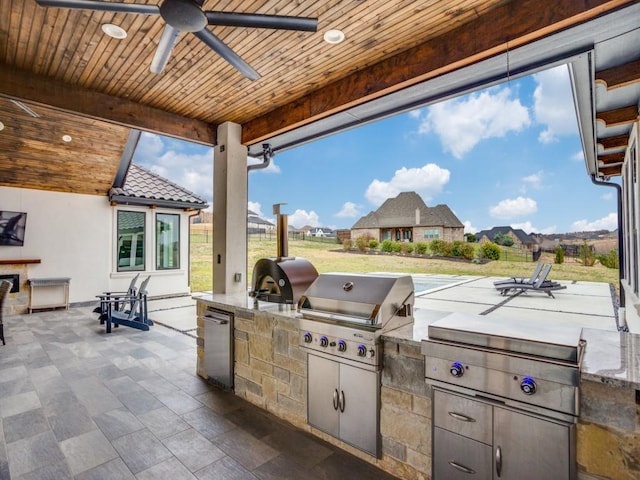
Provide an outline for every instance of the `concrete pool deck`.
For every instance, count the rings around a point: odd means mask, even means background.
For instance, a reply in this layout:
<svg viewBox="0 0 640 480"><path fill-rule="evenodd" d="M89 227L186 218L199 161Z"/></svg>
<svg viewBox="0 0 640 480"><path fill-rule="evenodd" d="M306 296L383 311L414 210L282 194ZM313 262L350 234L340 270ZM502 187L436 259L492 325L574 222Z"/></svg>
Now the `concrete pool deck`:
<svg viewBox="0 0 640 480"><path fill-rule="evenodd" d="M415 301L415 308L449 312L460 312L539 322L543 324L571 324L617 332L617 317L613 290L610 284L599 282L567 281L562 280L557 282L568 288L554 292L555 299L541 292L531 292L501 296L492 283L505 277L481 277L465 275L433 275L425 274L415 276L420 279L432 278L437 285L449 280L447 285L441 285L426 292L418 292ZM197 292L190 296L161 299L149 301L149 317L157 323L194 337L196 336L196 297L208 295L212 292Z"/></svg>

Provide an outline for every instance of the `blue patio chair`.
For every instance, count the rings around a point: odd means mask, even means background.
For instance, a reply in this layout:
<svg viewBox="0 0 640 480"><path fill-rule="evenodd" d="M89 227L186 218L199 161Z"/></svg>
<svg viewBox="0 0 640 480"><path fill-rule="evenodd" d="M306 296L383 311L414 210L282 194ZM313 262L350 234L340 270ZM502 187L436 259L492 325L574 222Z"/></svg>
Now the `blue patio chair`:
<svg viewBox="0 0 640 480"><path fill-rule="evenodd" d="M100 295L96 296L100 299L100 305L94 309L94 313L100 313L100 324L104 324L108 313L108 309L126 311L127 303L120 300L126 296L129 300L129 309L133 307L132 303L137 291L135 285L140 275L140 272L133 277L127 290L120 292L104 292Z"/></svg>
<svg viewBox="0 0 640 480"><path fill-rule="evenodd" d="M123 296L116 300L104 301L107 306L106 327L106 333L111 333L111 328L112 324L116 328L123 325L142 330L148 331L153 322L148 318L147 297L147 287L150 277L149 275L141 284L136 294L132 296ZM110 307L123 302L132 306L127 310L117 310Z"/></svg>

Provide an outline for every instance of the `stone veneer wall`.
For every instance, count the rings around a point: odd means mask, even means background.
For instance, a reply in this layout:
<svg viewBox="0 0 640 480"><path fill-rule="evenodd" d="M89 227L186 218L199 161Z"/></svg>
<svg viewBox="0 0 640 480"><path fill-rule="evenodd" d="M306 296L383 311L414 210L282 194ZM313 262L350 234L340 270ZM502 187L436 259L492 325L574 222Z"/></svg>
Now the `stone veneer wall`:
<svg viewBox="0 0 640 480"><path fill-rule="evenodd" d="M609 384L584 381L581 384L581 414L577 429L577 448L578 478L582 480L640 480L640 390L625 388Z"/></svg>
<svg viewBox="0 0 640 480"><path fill-rule="evenodd" d="M11 264L9 265L0 265L0 275L19 275L20 283L18 292L14 293L9 293L5 301L3 309L6 315L13 315L24 314L28 312L30 293L28 282L28 264Z"/></svg>
<svg viewBox="0 0 640 480"><path fill-rule="evenodd" d="M382 457L377 459L307 424L307 352L299 346L298 321L289 313L276 314L212 304L217 308L234 313L235 329L234 337L235 361L234 393L252 403L346 451L401 478L409 480L425 480L430 479L431 460L431 388L424 383L424 361L419 347L386 342L383 361L385 366L382 377L380 422L382 434ZM197 327L197 374L205 378L204 363L205 342L203 321L199 319L204 313L208 304L202 301L197 301L198 322Z"/></svg>

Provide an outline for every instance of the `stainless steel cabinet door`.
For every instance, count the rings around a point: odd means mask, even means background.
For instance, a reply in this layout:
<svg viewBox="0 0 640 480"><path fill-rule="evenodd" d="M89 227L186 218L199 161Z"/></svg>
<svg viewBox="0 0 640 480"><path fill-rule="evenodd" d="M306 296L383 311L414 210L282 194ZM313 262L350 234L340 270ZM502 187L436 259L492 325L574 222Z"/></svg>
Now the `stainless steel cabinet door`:
<svg viewBox="0 0 640 480"><path fill-rule="evenodd" d="M378 455L379 393L378 395L379 373L341 364L340 372L339 408L341 412L340 421L340 436L342 440L374 455Z"/></svg>
<svg viewBox="0 0 640 480"><path fill-rule="evenodd" d="M494 407L494 478L502 480L567 480L571 479L570 461L572 457L571 446L571 426L552 422L501 408Z"/></svg>
<svg viewBox="0 0 640 480"><path fill-rule="evenodd" d="M339 363L310 354L308 356L308 423L321 430L336 437L339 437L339 416L340 414L338 405L339 399Z"/></svg>
<svg viewBox="0 0 640 480"><path fill-rule="evenodd" d="M207 311L204 317L205 352L204 361L204 369L207 376L214 382L227 389L233 389L234 383L234 370L233 366L234 362L233 335L233 315L220 312Z"/></svg>

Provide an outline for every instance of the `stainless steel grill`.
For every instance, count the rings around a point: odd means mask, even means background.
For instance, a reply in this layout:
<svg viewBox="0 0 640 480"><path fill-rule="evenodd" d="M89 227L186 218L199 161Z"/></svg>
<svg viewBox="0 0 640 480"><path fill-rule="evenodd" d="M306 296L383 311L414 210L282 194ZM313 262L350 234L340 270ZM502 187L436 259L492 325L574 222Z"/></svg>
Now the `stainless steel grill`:
<svg viewBox="0 0 640 480"><path fill-rule="evenodd" d="M375 366L379 366L380 348L379 335L384 332L413 322L414 288L411 276L387 275L371 275L344 273L320 274L298 301L298 310L302 317L300 321L301 334L300 343L304 347Z"/></svg>
<svg viewBox="0 0 640 480"><path fill-rule="evenodd" d="M380 431L379 426L381 361L382 346L380 340L381 333L413 322L414 287L411 276L375 275L341 274L321 274L307 290L297 303L300 316L300 345L308 351L308 420L309 424L376 457L380 455Z"/></svg>

